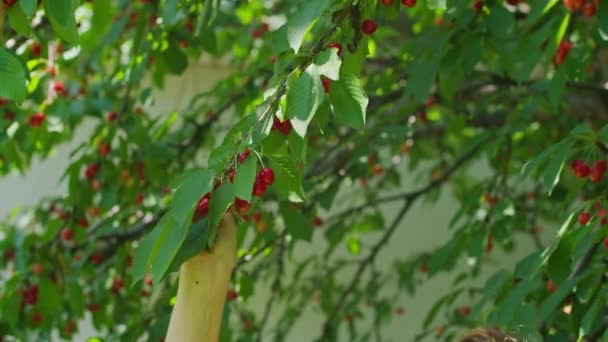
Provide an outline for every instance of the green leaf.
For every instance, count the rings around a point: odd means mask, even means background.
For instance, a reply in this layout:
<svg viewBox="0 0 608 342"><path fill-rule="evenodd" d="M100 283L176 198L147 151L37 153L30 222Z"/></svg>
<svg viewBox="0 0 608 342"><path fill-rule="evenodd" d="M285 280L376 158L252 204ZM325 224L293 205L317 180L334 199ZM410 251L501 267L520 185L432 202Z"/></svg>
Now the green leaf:
<svg viewBox="0 0 608 342"><path fill-rule="evenodd" d="M234 201L235 197L235 186L230 182L225 183L213 192L211 197L209 209L209 236L207 242L207 244L210 249L213 247L217 233L218 227L222 218L227 210Z"/></svg>
<svg viewBox="0 0 608 342"><path fill-rule="evenodd" d="M559 182L561 173L563 169L564 165L566 161L570 156L573 145L574 144L570 143L564 146L558 150L558 152L551 160L548 164L543 173L543 177L545 185L549 188L548 194L551 195L555 187Z"/></svg>
<svg viewBox="0 0 608 342"><path fill-rule="evenodd" d="M171 73L176 75L180 75L187 69L188 65L188 57L179 46L175 44L171 44L167 49L162 52L162 56L165 63Z"/></svg>
<svg viewBox="0 0 608 342"><path fill-rule="evenodd" d="M85 296L83 292L83 288L78 284L73 281L71 282L67 282L66 286L70 307L73 313L80 317L84 312L86 301Z"/></svg>
<svg viewBox="0 0 608 342"><path fill-rule="evenodd" d="M556 291L543 302L540 306L538 310L538 321L545 321L551 314L555 312L555 308L569 295L576 284L587 277L591 274L590 269L582 274L574 278L568 280L560 284Z"/></svg>
<svg viewBox="0 0 608 342"><path fill-rule="evenodd" d="M410 73L407 84L405 88L405 95L408 96L412 95L416 101L421 102L426 99L435 81L441 59L443 47L449 36L442 36L440 37L433 37L436 41L436 43L432 49L424 50L427 51L431 51L431 55L426 55L418 56L410 66L408 70Z"/></svg>
<svg viewBox="0 0 608 342"><path fill-rule="evenodd" d="M167 215L171 217L164 229L161 238L157 240L156 244L157 252L151 262L151 269L154 283L159 283L164 277L174 258L177 254L189 232L193 215L195 210L193 205L187 213L180 211L171 210Z"/></svg>
<svg viewBox="0 0 608 342"><path fill-rule="evenodd" d="M256 177L257 162L257 158L253 155L246 158L244 162L237 170L234 180L235 196L247 201L251 201L252 195L252 191Z"/></svg>
<svg viewBox="0 0 608 342"><path fill-rule="evenodd" d="M374 213L376 214L365 215L362 220L354 224L351 229L354 232L363 233L372 232L376 232L384 228L384 220L383 216L379 213Z"/></svg>
<svg viewBox="0 0 608 342"><path fill-rule="evenodd" d="M43 7L50 21L54 31L58 36L70 43L74 44L78 44L78 34L77 27L74 15L74 8L72 0L43 0Z"/></svg>
<svg viewBox="0 0 608 342"><path fill-rule="evenodd" d="M588 308L583 317L581 323L579 327L578 335L579 339L585 336L590 336L599 321L598 319L603 308L605 303L605 299L602 295L601 298L596 298L592 305Z"/></svg>
<svg viewBox="0 0 608 342"><path fill-rule="evenodd" d="M516 313L519 304L523 302L530 292L539 285L540 280L537 273L533 273L528 275L525 279L519 282L516 286L512 288L508 296L507 296L495 307L493 315L489 319L489 324L505 325L511 322Z"/></svg>
<svg viewBox="0 0 608 342"><path fill-rule="evenodd" d="M316 112L324 97L324 90L318 72L314 66L309 66L290 86L287 92L287 112L294 130L300 137L305 137L308 125L312 120Z"/></svg>
<svg viewBox="0 0 608 342"><path fill-rule="evenodd" d="M52 282L46 278L41 278L39 285L39 293L38 306L43 316L44 317L48 317L48 319L52 319L57 315L62 312L62 295L58 287Z"/></svg>
<svg viewBox="0 0 608 342"><path fill-rule="evenodd" d="M184 241L173 259L170 267L169 268L169 272L177 272L182 263L199 254L203 251L207 245L208 233L209 232L208 225L208 219L206 218L192 224Z"/></svg>
<svg viewBox="0 0 608 342"><path fill-rule="evenodd" d="M446 0L427 0L427 4L428 8L432 10L437 9L446 9Z"/></svg>
<svg viewBox="0 0 608 342"><path fill-rule="evenodd" d="M489 16L486 17L488 26L492 34L496 37L501 38L510 35L515 23L514 15L510 12L504 7L500 6L493 6Z"/></svg>
<svg viewBox="0 0 608 342"><path fill-rule="evenodd" d="M253 293L253 288L254 282L252 278L249 273L245 271L246 272L241 272L241 276L239 280L239 296L244 299L242 300L247 300Z"/></svg>
<svg viewBox="0 0 608 342"><path fill-rule="evenodd" d="M177 6L178 0L165 0L163 5L162 12L163 24L168 25L174 25L177 21L180 18L176 15L177 13Z"/></svg>
<svg viewBox="0 0 608 342"><path fill-rule="evenodd" d="M355 128L362 128L365 124L367 107L369 100L361 86L360 81L355 75L343 75L340 80L332 82L329 95L335 116L337 121Z"/></svg>
<svg viewBox="0 0 608 342"><path fill-rule="evenodd" d="M295 168L293 162L289 156L282 154L275 154L271 156L271 165L275 173L275 190L280 198L289 200L293 202L303 202L305 199L305 195L302 186L302 176L299 170Z"/></svg>
<svg viewBox="0 0 608 342"><path fill-rule="evenodd" d="M3 47L0 47L0 97L16 101L23 101L26 96L26 79L27 71L21 62L20 59L11 52Z"/></svg>
<svg viewBox="0 0 608 342"><path fill-rule="evenodd" d="M324 75L330 79L335 80L339 80L340 69L342 62L337 53L335 49L326 49L319 54L315 60L315 65L317 66L317 70L319 74Z"/></svg>
<svg viewBox="0 0 608 342"><path fill-rule="evenodd" d="M23 13L22 9L18 6L12 6L9 11L8 14L10 21L11 25L15 31L24 36L29 36L31 33L31 22L29 18Z"/></svg>
<svg viewBox="0 0 608 342"><path fill-rule="evenodd" d="M601 1L599 7L597 14L597 19L598 29L602 32L604 33L604 37L608 35L608 5L605 1Z"/></svg>
<svg viewBox="0 0 608 342"><path fill-rule="evenodd" d="M159 221L151 233L145 236L140 242L134 257L132 267L132 285L143 278L147 272L158 251L159 241L162 243L167 234L167 229L165 228L171 224L172 216L167 214L165 214Z"/></svg>
<svg viewBox="0 0 608 342"><path fill-rule="evenodd" d="M187 215L191 208L195 206L203 195L211 191L213 185L214 173L208 170L200 169L193 169L185 172L173 182L176 189L173 199L174 214L179 218L185 215Z"/></svg>
<svg viewBox="0 0 608 342"><path fill-rule="evenodd" d="M280 205L280 211L284 221L287 231L294 239L298 240L302 240L310 242L312 240L313 230L314 229L310 218L305 216L299 209L294 209L291 204L283 202Z"/></svg>
<svg viewBox="0 0 608 342"><path fill-rule="evenodd" d="M23 12L27 17L31 17L35 12L38 2L37 0L19 0L19 4Z"/></svg>
<svg viewBox="0 0 608 342"><path fill-rule="evenodd" d="M324 0L311 0L302 2L298 9L287 21L287 37L289 45L297 54L303 42L304 37L311 27L321 14L328 2Z"/></svg>

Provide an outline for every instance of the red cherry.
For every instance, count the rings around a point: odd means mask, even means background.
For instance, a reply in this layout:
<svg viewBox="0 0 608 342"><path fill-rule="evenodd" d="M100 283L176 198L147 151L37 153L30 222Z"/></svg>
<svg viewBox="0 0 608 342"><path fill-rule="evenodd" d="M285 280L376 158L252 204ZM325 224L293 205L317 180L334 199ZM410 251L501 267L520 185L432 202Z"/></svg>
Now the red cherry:
<svg viewBox="0 0 608 342"><path fill-rule="evenodd" d="M394 1L395 0L382 0L383 5L384 5L388 7L393 5Z"/></svg>
<svg viewBox="0 0 608 342"><path fill-rule="evenodd" d="M496 205L498 201L498 199L490 194L491 193L485 193L484 196L484 200L488 207L492 207Z"/></svg>
<svg viewBox="0 0 608 342"><path fill-rule="evenodd" d="M579 224L584 225L585 225L589 222L591 218L591 214L587 212L583 212L579 214L578 220Z"/></svg>
<svg viewBox="0 0 608 342"><path fill-rule="evenodd" d="M138 193L135 198L134 203L137 205L141 204L143 202L144 198L144 194L142 193Z"/></svg>
<svg viewBox="0 0 608 342"><path fill-rule="evenodd" d="M377 28L377 23L374 21L370 19L367 19L363 21L361 28L362 32L367 35L373 35L375 32Z"/></svg>
<svg viewBox="0 0 608 342"><path fill-rule="evenodd" d="M470 314L471 310L472 309L468 306L462 306L461 308L460 306L459 312L462 318L466 317Z"/></svg>
<svg viewBox="0 0 608 342"><path fill-rule="evenodd" d="M95 252L91 257L91 263L94 265L98 265L102 263L103 261L103 255L99 252Z"/></svg>
<svg viewBox="0 0 608 342"><path fill-rule="evenodd" d="M475 11L479 13L480 12L482 11L484 5L483 1L479 0L475 0L474 2L473 0L473 4L472 6Z"/></svg>
<svg viewBox="0 0 608 342"><path fill-rule="evenodd" d="M61 93L65 91L65 87L63 83L61 82L54 82L52 85L53 90L58 93Z"/></svg>
<svg viewBox="0 0 608 342"><path fill-rule="evenodd" d="M231 183L234 183L234 178L236 174L236 170L231 170L233 171L230 171L229 175L229 179Z"/></svg>
<svg viewBox="0 0 608 342"><path fill-rule="evenodd" d="M340 55L341 55L342 49L342 45L340 43L336 42L330 42L327 46L327 48L333 48L337 49L337 54Z"/></svg>
<svg viewBox="0 0 608 342"><path fill-rule="evenodd" d="M31 54L36 57L40 55L42 51L42 45L39 43L35 43L31 45L30 50Z"/></svg>
<svg viewBox="0 0 608 342"><path fill-rule="evenodd" d="M65 241L72 241L74 234L73 230L69 229L70 228L66 228L61 231L61 238Z"/></svg>
<svg viewBox="0 0 608 342"><path fill-rule="evenodd" d="M41 113L36 113L31 116L30 115L29 122L30 126L34 127L38 127L42 125L42 124L45 120L46 117L45 114Z"/></svg>
<svg viewBox="0 0 608 342"><path fill-rule="evenodd" d="M93 313L98 312L102 308L100 304L90 303L92 304L87 305L87 309L91 312Z"/></svg>
<svg viewBox="0 0 608 342"><path fill-rule="evenodd" d="M88 220L86 218L82 218L78 221L78 225L83 228L88 228L89 226Z"/></svg>
<svg viewBox="0 0 608 342"><path fill-rule="evenodd" d="M608 218L605 217L601 219L600 222L601 225L605 225L608 224Z"/></svg>
<svg viewBox="0 0 608 342"><path fill-rule="evenodd" d="M206 194L198 201L195 213L193 217L193 222L195 222L201 219L206 216L207 216L209 208L210 197L211 197L210 193Z"/></svg>
<svg viewBox="0 0 608 342"><path fill-rule="evenodd" d="M153 278L150 276L146 276L144 280L145 284L148 286L152 286L153 284Z"/></svg>
<svg viewBox="0 0 608 342"><path fill-rule="evenodd" d="M321 81L322 79L322 83L324 90L325 93L329 93L330 91L331 79L328 78L324 76L322 76Z"/></svg>
<svg viewBox="0 0 608 342"><path fill-rule="evenodd" d="M576 12L582 9L583 5L584 7L585 0L564 0L564 6L568 9L573 12Z"/></svg>
<svg viewBox="0 0 608 342"><path fill-rule="evenodd" d="M73 321L69 321L64 330L65 334L69 336L71 336L75 331L75 322Z"/></svg>
<svg viewBox="0 0 608 342"><path fill-rule="evenodd" d="M262 218L262 214L259 212L254 212L252 216L252 220L257 223L257 222L261 222Z"/></svg>
<svg viewBox="0 0 608 342"><path fill-rule="evenodd" d="M486 245L485 249L486 253L488 253L492 252L493 248L493 235L490 233L489 235L488 233Z"/></svg>
<svg viewBox="0 0 608 342"><path fill-rule="evenodd" d="M313 219L313 224L315 227L319 227L323 225L323 220L319 217L318 216Z"/></svg>
<svg viewBox="0 0 608 342"><path fill-rule="evenodd" d="M113 122L118 118L118 114L115 112L109 112L107 115L107 119L109 122Z"/></svg>
<svg viewBox="0 0 608 342"><path fill-rule="evenodd" d="M233 301L237 299L238 297L238 295L236 291L231 289L227 293L227 300L229 301Z"/></svg>
<svg viewBox="0 0 608 342"><path fill-rule="evenodd" d="M598 218L602 218L606 217L607 211L606 209L600 209L596 214L596 215Z"/></svg>
<svg viewBox="0 0 608 342"><path fill-rule="evenodd" d="M384 170L382 166L379 164L374 164L372 168L372 173L373 171L374 175L378 176L382 174Z"/></svg>
<svg viewBox="0 0 608 342"><path fill-rule="evenodd" d="M554 285L552 280L550 278L547 282L547 290L550 294L551 293L555 292L556 288Z"/></svg>
<svg viewBox="0 0 608 342"><path fill-rule="evenodd" d="M247 149L246 150L239 154L238 157L238 162L242 164L246 159L249 155L251 150Z"/></svg>
<svg viewBox="0 0 608 342"><path fill-rule="evenodd" d="M37 304L38 299L38 295L39 289L38 285L31 285L24 291L23 296L25 303L32 306Z"/></svg>
<svg viewBox="0 0 608 342"><path fill-rule="evenodd" d="M100 166L100 164L96 163L92 163L86 168L85 172L85 176L87 179L91 179L94 178L99 170Z"/></svg>
<svg viewBox="0 0 608 342"><path fill-rule="evenodd" d="M98 150L101 156L107 156L111 151L111 147L108 143L101 141L98 145Z"/></svg>
<svg viewBox="0 0 608 342"><path fill-rule="evenodd" d="M409 7L411 8L415 6L417 2L416 0L403 0L401 1L404 6Z"/></svg>
<svg viewBox="0 0 608 342"><path fill-rule="evenodd" d="M591 17L595 16L596 9L595 5L591 3L587 3L583 9L583 15L587 17Z"/></svg>
<svg viewBox="0 0 608 342"><path fill-rule="evenodd" d="M608 251L608 237L607 237L603 240L603 244L606 250Z"/></svg>
<svg viewBox="0 0 608 342"><path fill-rule="evenodd" d="M250 203L248 201L241 199L237 197L235 200L235 205L240 214L242 215L247 213L251 207Z"/></svg>
<svg viewBox="0 0 608 342"><path fill-rule="evenodd" d="M398 308L395 308L394 312L396 313L394 314L400 316L403 315L404 311L405 310L401 307L397 307Z"/></svg>
<svg viewBox="0 0 608 342"><path fill-rule="evenodd" d="M18 0L3 0L4 5L7 7L13 6L13 5L17 3Z"/></svg>
<svg viewBox="0 0 608 342"><path fill-rule="evenodd" d="M254 184L253 193L254 196L261 197L265 194L266 190L267 187L265 183L264 183L258 179Z"/></svg>
<svg viewBox="0 0 608 342"><path fill-rule="evenodd" d="M431 95L426 99L425 103L425 107L428 108L429 108L435 105L437 101L435 97L432 95Z"/></svg>
<svg viewBox="0 0 608 342"><path fill-rule="evenodd" d="M43 269L43 268L42 264L38 263L36 263L32 265L32 271L34 274L38 274L42 273Z"/></svg>
<svg viewBox="0 0 608 342"><path fill-rule="evenodd" d="M591 170L587 164L581 160L574 160L571 164L571 168L576 176L577 178L581 179L585 178L590 174Z"/></svg>
<svg viewBox="0 0 608 342"><path fill-rule="evenodd" d="M149 297L150 293L148 290L144 289L142 289L140 293L141 297Z"/></svg>
<svg viewBox="0 0 608 342"><path fill-rule="evenodd" d="M269 186L273 184L275 179L274 171L270 168L266 167L261 170L258 174L257 178L261 180L266 186Z"/></svg>
<svg viewBox="0 0 608 342"><path fill-rule="evenodd" d="M112 288L112 292L116 294L121 291L124 285L122 278L120 276L116 276L113 281Z"/></svg>
<svg viewBox="0 0 608 342"><path fill-rule="evenodd" d="M601 180L608 167L608 162L605 160L600 160L602 161L597 161L591 168L589 174L590 179L594 182L597 182Z"/></svg>
<svg viewBox="0 0 608 342"><path fill-rule="evenodd" d="M10 261L14 259L15 255L15 251L12 249L6 249L4 253L4 257L5 261Z"/></svg>

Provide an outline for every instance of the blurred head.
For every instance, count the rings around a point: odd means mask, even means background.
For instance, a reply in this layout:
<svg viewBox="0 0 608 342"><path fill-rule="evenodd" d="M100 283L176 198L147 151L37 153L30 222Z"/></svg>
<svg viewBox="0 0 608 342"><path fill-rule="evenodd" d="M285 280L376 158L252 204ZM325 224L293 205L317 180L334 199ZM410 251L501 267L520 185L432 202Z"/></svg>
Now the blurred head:
<svg viewBox="0 0 608 342"><path fill-rule="evenodd" d="M522 341L512 336L506 334L497 329L477 329L472 331L471 331L459 340L459 342L522 342Z"/></svg>

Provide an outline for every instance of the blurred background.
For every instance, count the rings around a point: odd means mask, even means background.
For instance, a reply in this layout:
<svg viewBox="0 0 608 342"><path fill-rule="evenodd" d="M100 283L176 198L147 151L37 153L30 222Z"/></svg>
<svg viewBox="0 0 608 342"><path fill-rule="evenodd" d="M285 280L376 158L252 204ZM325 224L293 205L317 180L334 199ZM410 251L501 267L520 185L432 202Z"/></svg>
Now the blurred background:
<svg viewBox="0 0 608 342"><path fill-rule="evenodd" d="M402 258L411 253L430 250L450 239L451 233L448 229L448 223L458 207L448 188L444 187L436 203L417 202L387 246L380 254L376 266L388 269L395 258ZM70 152L88 137L93 127L85 122L71 142L61 145L52 156L45 160L37 160L25 174L12 174L0 179L0 216L5 217L15 208L34 204L43 197L66 192L66 185L59 182L68 162ZM203 61L191 64L182 77L167 77L165 90L152 96L158 102L147 105L147 110L156 115L167 115L186 106L192 95L211 88L219 81L227 77L231 71L229 66L217 61ZM387 341L412 341L416 335L422 333L422 323L432 304L451 286L453 278L468 267L466 259L461 258L460 264L453 274L440 274L419 287L414 297L403 297L403 302L394 304L404 309L403 315L395 313L391 324L386 327L384 335ZM474 281L481 289L487 277L499 269L512 269L516 262L536 249L530 236L518 236L515 250L510 255L497 248L490 258L491 267L484 267L482 273ZM319 335L324 320L318 302L305 307L302 319L297 322L288 341L310 341ZM300 243L293 258L302 259L313 253L321 253L326 245L322 232L317 231L311 244ZM270 292L268 283L255 285L255 294L244 305L256 312L262 312ZM416 183L417 176L407 174L406 159L400 161L404 182L397 193L425 185ZM90 323L85 320L78 334L74 336L74 341L84 341L96 335ZM340 193L337 202L350 207L357 198ZM400 204L385 205L387 224ZM361 318L366 323L361 326L373 325L372 309L368 309L369 314ZM555 230L550 227L544 227L542 240L548 240ZM353 267L339 274L345 279L352 277ZM270 323L283 311L274 309L270 319ZM476 166L480 176L484 174L485 166L481 164ZM346 246L340 246L338 253L348 254ZM467 305L466 296L461 298L462 305ZM393 286L385 291L398 291ZM287 280L291 270L287 269ZM378 239L371 235L371 241ZM339 211L339 206L331 209Z"/></svg>

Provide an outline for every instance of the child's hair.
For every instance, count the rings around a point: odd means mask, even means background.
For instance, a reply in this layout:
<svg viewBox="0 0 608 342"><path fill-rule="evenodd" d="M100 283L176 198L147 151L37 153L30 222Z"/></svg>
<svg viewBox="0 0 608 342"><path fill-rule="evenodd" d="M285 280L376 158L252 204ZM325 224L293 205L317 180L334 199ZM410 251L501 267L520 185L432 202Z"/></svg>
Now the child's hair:
<svg viewBox="0 0 608 342"><path fill-rule="evenodd" d="M469 332L463 337L458 342L522 342L521 340L513 336L508 335L504 333L497 329L476 329Z"/></svg>

